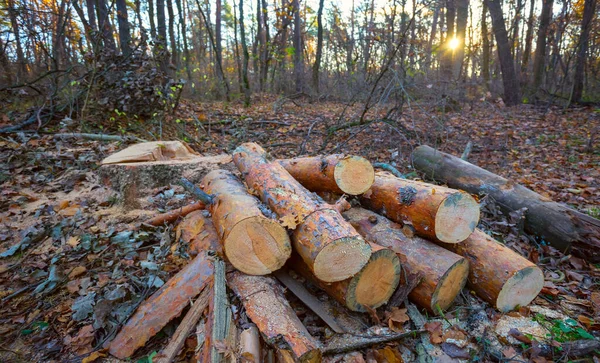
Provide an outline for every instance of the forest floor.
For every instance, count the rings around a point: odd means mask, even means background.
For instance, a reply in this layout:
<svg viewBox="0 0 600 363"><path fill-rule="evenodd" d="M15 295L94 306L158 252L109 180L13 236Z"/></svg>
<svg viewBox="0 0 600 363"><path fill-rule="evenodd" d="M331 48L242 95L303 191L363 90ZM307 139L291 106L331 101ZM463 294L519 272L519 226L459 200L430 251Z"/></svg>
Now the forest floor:
<svg viewBox="0 0 600 363"><path fill-rule="evenodd" d="M174 239L173 227L145 229L139 227L147 218L190 202L179 185L158 188L143 198L142 209L124 210L115 191L103 185L96 172L100 160L132 143L77 140L60 140L42 132L0 135L0 362L79 361L93 351L87 362L107 355L100 347L110 340L139 304L187 262L169 249ZM359 117L361 109L338 103L280 102L269 99L249 108L234 104L184 102L165 123L141 126L135 136L150 140L152 135L185 140L200 153L212 155L230 151L244 141L255 141L276 157L338 152L360 154L372 161L390 162L409 177L417 177L410 164L410 152L417 146L425 143L458 156L470 140L474 145L469 157L471 162L599 219L600 209L600 135L593 136L600 129L600 110L592 108L564 109L527 107L505 108L499 103L484 101L465 106L462 111L443 113L431 106L415 104L406 106L397 122L382 121L377 110L370 111L364 124L347 124ZM504 216L491 205L485 203L481 227L495 232L497 238L540 265L547 279L544 290L531 306L503 316L466 289L443 319L429 318L430 337L413 338L342 357L333 357L328 361L411 361L419 355L419 346L438 361L568 361L561 343L600 337L600 267L542 245L532 245L514 216ZM361 316L367 326L380 324L396 330L414 330L415 318L401 309L389 311L382 307L377 322ZM151 362L148 356L164 347L177 324L171 323L134 356L138 361ZM322 323L290 295L297 312L312 333L322 338L326 335ZM193 356L194 339L187 341L182 358ZM45 127L46 132L55 132L59 127ZM591 352L586 358L598 362ZM80 131L75 124L68 131ZM517 327L520 335L510 328Z"/></svg>

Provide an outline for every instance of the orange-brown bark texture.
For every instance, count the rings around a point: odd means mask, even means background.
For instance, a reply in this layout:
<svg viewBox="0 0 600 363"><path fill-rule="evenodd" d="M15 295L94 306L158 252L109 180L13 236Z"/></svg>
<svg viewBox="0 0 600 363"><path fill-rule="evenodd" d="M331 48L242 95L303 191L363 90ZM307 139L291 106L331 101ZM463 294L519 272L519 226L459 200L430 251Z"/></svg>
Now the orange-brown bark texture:
<svg viewBox="0 0 600 363"><path fill-rule="evenodd" d="M237 270L227 275L228 284L241 300L247 315L258 328L268 343L281 347L283 342L295 361L304 362L321 362L321 344L311 336L283 295L283 288L277 281L270 277L245 275Z"/></svg>
<svg viewBox="0 0 600 363"><path fill-rule="evenodd" d="M173 210L159 215L151 218L144 223L153 226L161 226L161 225L175 222L177 219L182 218L195 211L200 210L205 208L205 204L201 202L196 202L180 208L178 208Z"/></svg>
<svg viewBox="0 0 600 363"><path fill-rule="evenodd" d="M282 267L291 254L291 243L286 230L277 221L265 216L266 206L262 205L258 199L249 193L246 188L238 178L229 171L221 170L214 170L206 175L202 183L205 192L213 196L213 202L210 207L213 221L223 245L225 254L234 267L245 273L252 274L268 274Z"/></svg>
<svg viewBox="0 0 600 363"><path fill-rule="evenodd" d="M334 207L326 203L315 194L310 192L300 184L277 162L268 162L266 153L258 144L247 143L238 147L233 154L234 162L242 174L249 188L279 216L286 226L294 230L292 240L296 251L320 280L327 282L341 281L357 273L368 261L371 253L369 245L339 213Z"/></svg>
<svg viewBox="0 0 600 363"><path fill-rule="evenodd" d="M222 246L219 242L218 236L212 221L208 215L208 211L198 210L187 215L179 224L176 229L176 240L180 240L189 245L188 249L190 256L194 257L204 251L215 251L219 256L223 256Z"/></svg>
<svg viewBox="0 0 600 363"><path fill-rule="evenodd" d="M303 157L279 160L279 162L295 179L308 189L315 192L327 192L356 195L361 194L368 190L372 184L374 179L374 171L372 166L366 159L356 156L337 154L332 155L311 157Z"/></svg>
<svg viewBox="0 0 600 363"><path fill-rule="evenodd" d="M373 186L359 198L362 205L398 223L411 224L419 236L448 243L458 243L467 238L477 225L479 218L479 207L474 199L467 193L435 185L399 178L384 172L377 172Z"/></svg>
<svg viewBox="0 0 600 363"><path fill-rule="evenodd" d="M442 246L468 259L470 264L470 269L468 281L468 287L479 296L503 312L509 311L518 306L523 306L528 304L536 297L543 287L544 279L542 271L534 264L514 251L489 236L484 232L478 229L466 240L460 244L439 244Z"/></svg>
<svg viewBox="0 0 600 363"><path fill-rule="evenodd" d="M191 299L198 295L207 284L211 283L214 270L211 258L205 253L199 253L194 259L157 291L138 308L135 313L108 346L110 354L120 359L129 358L138 348L143 346L149 339L157 333L172 319L180 315Z"/></svg>
<svg viewBox="0 0 600 363"><path fill-rule="evenodd" d="M468 272L468 263L466 259L435 244L418 237L407 237L402 230L402 226L387 219L371 211L360 208L353 208L342 215L368 240L373 241L396 252L404 269L408 272L421 275L421 282L409 293L409 299L419 306L428 310L433 313L438 313L436 305L443 310L449 307L466 283Z"/></svg>

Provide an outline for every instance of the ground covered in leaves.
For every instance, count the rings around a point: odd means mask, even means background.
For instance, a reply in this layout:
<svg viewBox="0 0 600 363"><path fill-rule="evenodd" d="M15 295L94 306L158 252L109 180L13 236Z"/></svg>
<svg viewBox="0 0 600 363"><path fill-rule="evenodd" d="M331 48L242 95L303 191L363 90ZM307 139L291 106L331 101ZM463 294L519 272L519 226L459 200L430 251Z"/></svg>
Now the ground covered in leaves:
<svg viewBox="0 0 600 363"><path fill-rule="evenodd" d="M152 215L187 204L192 200L176 184L153 190L141 199L141 209L124 210L118 193L102 184L97 174L98 161L131 143L54 139L51 134L27 132L0 136L0 360L20 362L39 361L93 361L106 355L101 346L110 340L139 304L187 263L186 254L177 249L173 227L145 228L141 223ZM500 175L511 178L544 195L598 218L600 214L600 145L593 135L600 125L600 113L598 109L506 108L498 103L483 101L448 114L426 105L410 104L393 120L382 118L383 110L371 110L363 123L355 122L362 109L340 103L313 103L301 99L288 102L272 99L247 109L241 105L183 103L175 114L159 125L149 123L144 131L138 126L135 136L149 141L162 134L163 139L182 139L204 155L229 152L241 142L256 141L276 157L342 152L361 154L370 160L390 163L410 177L418 177L410 165L410 153L415 146L427 144L459 156L469 141L474 145L468 160ZM565 255L543 244L533 244L523 233L519 215L505 216L484 198L481 227L543 268L546 278L545 288L531 306L503 316L465 289L445 317L429 317L410 305L380 309L375 316L354 317L364 329L405 331L424 328L428 334L344 356L327 358L331 361L411 362L420 359L442 361L567 361L567 342L598 339L600 328L600 268L578 258ZM162 348L177 325L174 321L137 353L134 360L149 362L152 354ZM325 340L332 333L308 310L290 295L298 314L312 333ZM194 338L189 338L180 359L192 357L197 343ZM62 126L78 132L76 124ZM584 357L597 360L590 351Z"/></svg>

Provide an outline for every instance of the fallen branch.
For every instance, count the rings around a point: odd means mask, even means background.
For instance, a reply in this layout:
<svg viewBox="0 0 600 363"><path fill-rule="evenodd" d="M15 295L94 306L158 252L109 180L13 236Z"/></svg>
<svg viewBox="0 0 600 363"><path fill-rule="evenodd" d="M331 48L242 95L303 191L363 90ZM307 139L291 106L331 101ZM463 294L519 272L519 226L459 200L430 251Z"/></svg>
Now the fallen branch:
<svg viewBox="0 0 600 363"><path fill-rule="evenodd" d="M201 202L196 202L189 205L158 215L144 222L144 224L152 226L162 226L162 225L175 222L178 218L184 217L191 213L195 211L205 209L205 204Z"/></svg>
<svg viewBox="0 0 600 363"><path fill-rule="evenodd" d="M200 201L206 205L209 205L213 203L213 197L205 192L197 186L195 185L186 178L183 177L179 180L184 189L195 197Z"/></svg>
<svg viewBox="0 0 600 363"><path fill-rule="evenodd" d="M78 138L90 140L101 141L119 141L123 142L124 141L135 140L141 142L145 142L147 141L134 136L125 136L102 134L80 133L58 133L53 135L53 137L59 139L74 138Z"/></svg>
<svg viewBox="0 0 600 363"><path fill-rule="evenodd" d="M386 163L378 162L377 163L373 163L373 167L387 171L391 173L395 176L401 179L406 179L404 175L397 169L391 165Z"/></svg>
<svg viewBox="0 0 600 363"><path fill-rule="evenodd" d="M186 339L192 332L207 306L209 301L210 293L210 289L205 287L203 291L200 294L198 298L192 305L190 309L180 323L167 346L162 353L162 357L156 362L161 363L171 363L184 344Z"/></svg>
<svg viewBox="0 0 600 363"><path fill-rule="evenodd" d="M409 337L415 337L426 332L426 330L416 330L403 333L384 335L365 336L349 335L342 335L334 336L322 350L323 355L332 355L345 353L359 350L370 347L374 345L396 341Z"/></svg>

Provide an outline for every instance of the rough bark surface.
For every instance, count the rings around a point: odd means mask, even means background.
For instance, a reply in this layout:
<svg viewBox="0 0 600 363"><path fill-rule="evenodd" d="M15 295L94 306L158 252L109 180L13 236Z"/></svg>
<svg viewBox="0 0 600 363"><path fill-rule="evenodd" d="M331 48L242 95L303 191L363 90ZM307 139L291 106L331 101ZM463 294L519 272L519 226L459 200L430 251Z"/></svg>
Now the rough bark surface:
<svg viewBox="0 0 600 363"><path fill-rule="evenodd" d="M286 351L292 356L295 361L304 362L321 362L320 343L312 337L298 318L284 296L282 287L272 277L246 275L238 271L227 274L227 282L232 289L240 298L248 316L261 332L267 343Z"/></svg>
<svg viewBox="0 0 600 363"><path fill-rule="evenodd" d="M344 217L367 239L393 250L398 256L403 268L408 273L421 275L421 282L407 295L411 301L433 313L439 313L438 307L443 310L449 307L465 285L468 274L468 263L466 259L426 240L416 237L409 237L404 234L400 225L370 211L360 208L354 208L344 213Z"/></svg>
<svg viewBox="0 0 600 363"><path fill-rule="evenodd" d="M479 207L476 201L467 193L435 185L395 177L387 173L377 172L374 183L369 191L360 197L361 204L366 207L399 223L411 224L419 236L448 243L457 243L463 241L473 232L479 220Z"/></svg>
<svg viewBox="0 0 600 363"><path fill-rule="evenodd" d="M424 145L415 149L412 155L413 164L417 170L421 171L429 178L446 183L452 187L459 188L478 195L489 195L506 213L526 208L525 219L525 230L562 251L567 253L571 252L575 255L594 263L600 262L600 221L589 216L564 206L538 194L533 191L500 176L448 154L436 150L428 146Z"/></svg>
<svg viewBox="0 0 600 363"><path fill-rule="evenodd" d="M294 179L279 163L266 161L266 153L258 144L248 143L240 146L233 153L234 162L242 174L250 190L257 194L281 219L284 226L294 230L292 240L296 251L320 280L327 282L341 281L354 275L368 262L371 253L370 247L334 207L326 203L315 194L310 192Z"/></svg>

